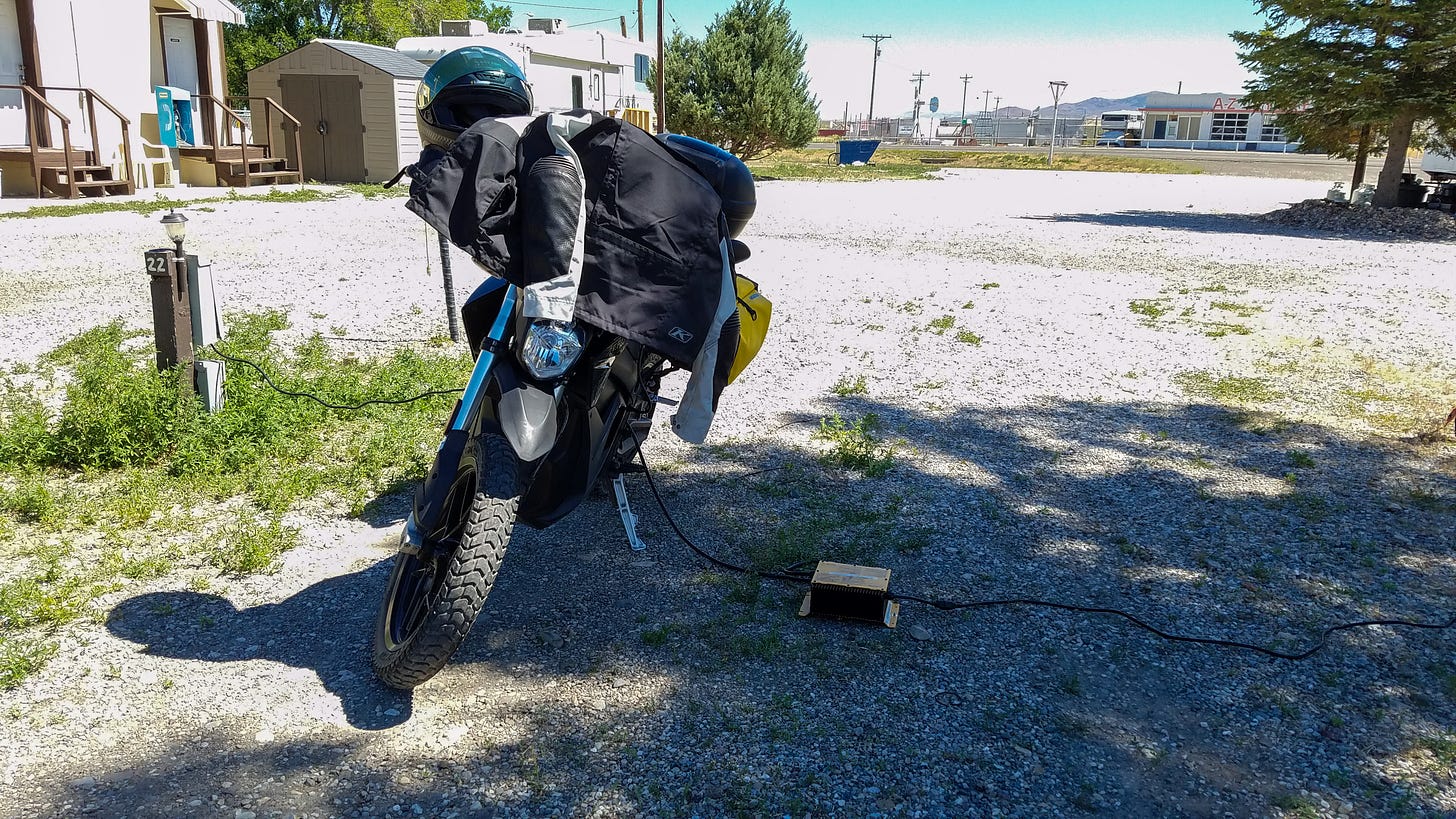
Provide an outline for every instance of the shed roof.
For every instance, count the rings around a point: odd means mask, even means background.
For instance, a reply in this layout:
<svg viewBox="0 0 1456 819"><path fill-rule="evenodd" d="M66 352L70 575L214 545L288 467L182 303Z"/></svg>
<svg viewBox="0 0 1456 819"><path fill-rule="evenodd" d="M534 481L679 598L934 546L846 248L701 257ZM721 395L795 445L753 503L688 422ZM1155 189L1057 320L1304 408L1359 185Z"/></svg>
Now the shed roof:
<svg viewBox="0 0 1456 819"><path fill-rule="evenodd" d="M324 44L386 73L394 77L404 79L421 79L428 70L424 64L395 50L371 44L343 40L317 39L313 41Z"/></svg>

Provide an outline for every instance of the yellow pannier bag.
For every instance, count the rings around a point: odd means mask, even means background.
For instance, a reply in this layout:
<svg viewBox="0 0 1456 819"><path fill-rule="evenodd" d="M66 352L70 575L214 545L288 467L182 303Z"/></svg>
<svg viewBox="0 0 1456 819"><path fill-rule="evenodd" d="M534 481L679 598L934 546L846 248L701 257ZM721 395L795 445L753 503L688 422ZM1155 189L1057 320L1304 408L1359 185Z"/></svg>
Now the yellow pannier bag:
<svg viewBox="0 0 1456 819"><path fill-rule="evenodd" d="M731 384L753 359L762 347L768 331L772 309L771 301L759 291L756 283L744 276L734 273L737 298L737 307L740 321L738 346L728 379Z"/></svg>

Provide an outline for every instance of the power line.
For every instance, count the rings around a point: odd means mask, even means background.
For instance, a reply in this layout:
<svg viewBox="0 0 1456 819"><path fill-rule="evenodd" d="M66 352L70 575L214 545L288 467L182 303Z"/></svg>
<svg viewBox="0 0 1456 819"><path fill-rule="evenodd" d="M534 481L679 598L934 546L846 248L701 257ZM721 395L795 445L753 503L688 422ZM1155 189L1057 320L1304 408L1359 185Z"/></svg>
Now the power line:
<svg viewBox="0 0 1456 819"><path fill-rule="evenodd" d="M587 7L528 2L516 2L516 0L510 0L509 4L513 6L517 5L556 9L597 11L611 11L611 9L603 7Z"/></svg>

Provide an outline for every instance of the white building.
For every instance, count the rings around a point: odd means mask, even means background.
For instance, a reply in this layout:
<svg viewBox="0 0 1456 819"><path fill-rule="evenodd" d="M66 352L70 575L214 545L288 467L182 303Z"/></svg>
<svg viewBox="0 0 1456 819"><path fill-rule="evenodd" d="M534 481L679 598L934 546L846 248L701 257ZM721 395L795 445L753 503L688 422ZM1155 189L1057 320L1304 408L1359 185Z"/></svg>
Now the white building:
<svg viewBox="0 0 1456 819"><path fill-rule="evenodd" d="M481 21L442 21L440 36L404 38L397 43L398 52L429 65L449 51L472 44L496 48L517 62L524 69L538 113L585 108L605 114L621 113L628 109L653 109L653 96L647 82L650 65L647 43L606 32L570 30L561 19L534 18L528 21L528 31L506 30L491 33Z"/></svg>
<svg viewBox="0 0 1456 819"><path fill-rule="evenodd" d="M1274 112L1246 107L1236 94L1184 94L1150 93L1143 109L1144 121L1141 142L1142 147L1189 148L1220 150L1265 151L1285 151L1297 149L1298 145L1287 141Z"/></svg>

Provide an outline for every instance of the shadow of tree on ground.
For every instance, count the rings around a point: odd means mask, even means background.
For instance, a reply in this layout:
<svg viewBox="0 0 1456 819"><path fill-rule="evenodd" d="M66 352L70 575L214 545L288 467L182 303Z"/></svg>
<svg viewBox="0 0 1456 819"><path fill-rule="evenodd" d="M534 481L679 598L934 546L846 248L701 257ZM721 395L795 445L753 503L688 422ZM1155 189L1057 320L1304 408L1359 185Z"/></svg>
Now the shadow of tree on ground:
<svg viewBox="0 0 1456 819"><path fill-rule="evenodd" d="M387 562L311 585L281 603L238 610L210 595L174 592L124 602L108 620L113 632L158 654L222 663L261 658L315 671L358 728L389 729L368 735L314 724L262 747L238 738L234 725L205 728L218 753L175 745L109 761L86 800L133 815L173 815L203 793L210 807L345 814L420 809L424 815L539 812L684 815L923 812L932 816L1106 811L1121 816L1256 814L1347 803L1364 815L1451 811L1449 750L1456 685L1448 665L1453 634L1374 629L1343 634L1307 663L1278 662L1250 653L1167 643L1112 619L1012 608L949 615L907 605L898 631L796 617L801 589L713 571L675 542L639 477L632 486L652 558L628 552L611 502L594 495L561 526L542 532L519 529L486 613L450 666L409 700L377 688L364 653ZM801 412L770 434L705 450L656 476L669 507L693 539L725 558L775 566L804 555L889 566L895 591L962 599L1026 596L1127 609L1172 631L1298 647L1331 622L1377 616L1436 619L1456 601L1450 446L1359 439L1315 424L1263 425L1219 405L1053 402L1019 407L947 406L933 410L851 396L828 404L849 419L875 414L895 464L882 478L824 466L818 456L833 444L810 436L820 416ZM27 786L21 805L80 804L65 764ZM216 613L209 631L170 628L158 608Z"/></svg>

